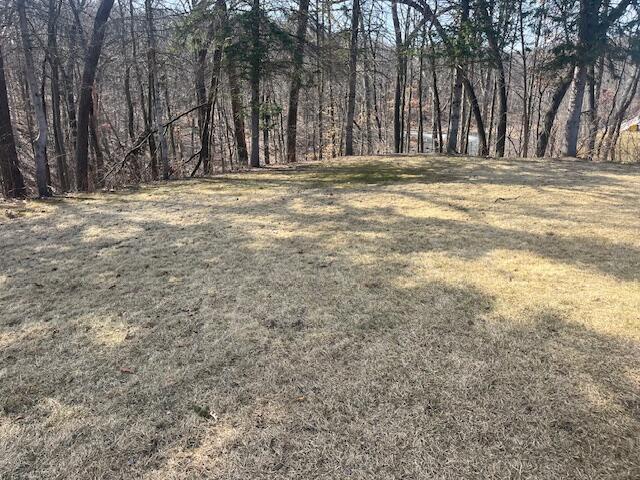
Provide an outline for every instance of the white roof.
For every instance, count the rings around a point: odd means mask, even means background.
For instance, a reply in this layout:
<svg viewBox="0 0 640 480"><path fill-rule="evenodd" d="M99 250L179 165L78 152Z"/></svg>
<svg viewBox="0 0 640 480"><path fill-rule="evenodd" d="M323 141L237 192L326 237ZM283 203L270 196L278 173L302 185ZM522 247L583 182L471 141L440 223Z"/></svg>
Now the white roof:
<svg viewBox="0 0 640 480"><path fill-rule="evenodd" d="M640 114L639 114L621 124L621 131L625 131L627 130L634 125L639 124L640 124Z"/></svg>

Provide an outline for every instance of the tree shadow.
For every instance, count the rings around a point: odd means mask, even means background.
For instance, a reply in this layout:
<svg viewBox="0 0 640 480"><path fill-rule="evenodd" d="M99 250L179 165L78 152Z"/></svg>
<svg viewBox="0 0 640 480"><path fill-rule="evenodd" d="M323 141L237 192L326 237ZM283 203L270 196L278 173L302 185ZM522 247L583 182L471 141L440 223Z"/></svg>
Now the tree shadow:
<svg viewBox="0 0 640 480"><path fill-rule="evenodd" d="M195 204L184 198L140 199L111 197L107 210L79 201L57 203L57 217L19 218L12 232L3 232L2 305L0 364L0 427L14 436L0 436L7 460L0 463L7 477L245 478L639 478L640 395L636 366L640 357L638 341L601 334L580 325L554 306L540 305L524 313L504 316L482 285L415 277L405 261L418 252L437 251L462 259L472 259L496 249L527 250L546 258L592 268L623 281L634 281L639 251L586 238L539 235L467 221L408 217L385 205L358 207L332 188L331 200L321 191L305 196L306 205L330 201L342 210L331 214L301 209L296 191L271 199L260 208L216 194ZM345 246L334 241L339 234L358 239ZM621 254L632 260L625 267L612 266ZM285 230L289 234L275 237L274 230Z"/></svg>

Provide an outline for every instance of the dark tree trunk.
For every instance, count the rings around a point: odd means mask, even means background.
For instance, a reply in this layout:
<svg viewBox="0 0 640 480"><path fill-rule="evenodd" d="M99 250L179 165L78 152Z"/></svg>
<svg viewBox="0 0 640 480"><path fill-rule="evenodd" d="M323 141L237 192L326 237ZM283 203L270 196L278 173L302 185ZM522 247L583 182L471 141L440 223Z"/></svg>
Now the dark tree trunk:
<svg viewBox="0 0 640 480"><path fill-rule="evenodd" d="M486 0L480 0L478 11L483 23L483 29L487 37L492 63L497 70L497 90L499 103L498 106L498 119L496 145L495 153L497 157L503 157L505 153L508 108L507 95L507 83L504 65L502 57L502 49L498 40L498 34L494 25Z"/></svg>
<svg viewBox="0 0 640 480"><path fill-rule="evenodd" d="M402 140L403 136L402 117L403 113L402 108L402 96L405 82L407 67L407 61L398 12L397 2L394 0L392 3L392 17L395 35L396 53L396 73L394 93L393 120L394 148L394 153L402 153Z"/></svg>
<svg viewBox="0 0 640 480"><path fill-rule="evenodd" d="M6 198L17 198L26 196L26 190L21 172L20 172L15 143L9 107L9 102L5 77L2 51L0 46L0 179L2 180L3 192Z"/></svg>
<svg viewBox="0 0 640 480"><path fill-rule="evenodd" d="M551 104L545 115L543 123L543 127L537 141L536 152L536 157L544 157L546 153L554 122L559 108L572 81L572 71L569 71L561 80L557 85L551 100Z"/></svg>
<svg viewBox="0 0 640 480"><path fill-rule="evenodd" d="M345 132L345 155L349 156L354 155L353 142L353 132L355 109L356 83L357 51L358 53L358 30L360 11L360 0L353 0L353 5L351 21L351 35L350 44L348 89L346 121Z"/></svg>
<svg viewBox="0 0 640 480"><path fill-rule="evenodd" d="M296 162L297 133L297 123L299 96L302 80L303 61L305 38L307 28L308 20L309 0L300 0L298 15L295 44L292 59L292 76L289 94L289 103L287 119L287 162ZM264 148L269 148L266 144Z"/></svg>
<svg viewBox="0 0 640 480"><path fill-rule="evenodd" d="M251 113L251 146L250 167L260 167L260 85L262 65L262 51L260 27L261 14L260 9L260 0L253 0L251 13L252 19L250 32L252 43L252 48L250 62L250 75L251 103L250 107Z"/></svg>
<svg viewBox="0 0 640 480"><path fill-rule="evenodd" d="M458 132L460 123L462 91L462 80L463 74L461 68L456 67L451 102L449 126L447 140L447 153L452 154L457 153Z"/></svg>
<svg viewBox="0 0 640 480"><path fill-rule="evenodd" d="M106 25L114 0L101 0L94 22L94 26L91 40L86 53L80 91L77 120L78 124L78 132L75 156L76 160L76 185L78 190L87 192L89 187L88 168L88 153L89 119L92 101L92 92L98 63L105 35Z"/></svg>
<svg viewBox="0 0 640 480"><path fill-rule="evenodd" d="M498 75L497 79L499 103L496 145L496 149L495 153L497 157L503 157L505 154L506 139L508 98L507 100L507 83L506 81L504 67L501 61L498 65Z"/></svg>
<svg viewBox="0 0 640 480"><path fill-rule="evenodd" d="M473 86L466 75L463 78L463 84L467 93L478 131L479 145L479 156L485 157L489 155L488 142L487 144L485 129L481 109Z"/></svg>

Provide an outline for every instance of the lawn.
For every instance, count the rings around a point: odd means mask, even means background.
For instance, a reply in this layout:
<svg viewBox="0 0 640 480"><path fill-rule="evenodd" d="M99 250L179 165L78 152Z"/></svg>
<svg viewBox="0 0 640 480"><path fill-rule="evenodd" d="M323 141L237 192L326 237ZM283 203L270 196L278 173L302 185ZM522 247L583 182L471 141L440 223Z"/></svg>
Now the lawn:
<svg viewBox="0 0 640 480"><path fill-rule="evenodd" d="M22 204L2 204L0 231L0 478L52 479L137 478L152 479L465 479L640 479L640 167L564 161L520 161L422 157L391 157L344 160L143 186L134 190Z"/></svg>

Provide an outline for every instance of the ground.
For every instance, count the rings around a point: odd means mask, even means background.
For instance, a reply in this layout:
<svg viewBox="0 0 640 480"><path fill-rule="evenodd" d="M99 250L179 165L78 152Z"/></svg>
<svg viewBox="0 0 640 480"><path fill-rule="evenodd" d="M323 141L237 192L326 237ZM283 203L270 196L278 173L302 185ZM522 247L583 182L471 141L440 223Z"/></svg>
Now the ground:
<svg viewBox="0 0 640 480"><path fill-rule="evenodd" d="M640 168L582 162L493 160L462 158L392 157L345 160L144 186L130 191L3 206L0 232L0 478L286 479L464 479L640 479Z"/></svg>

